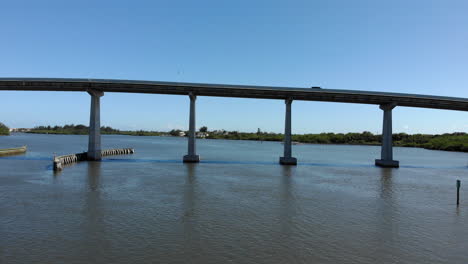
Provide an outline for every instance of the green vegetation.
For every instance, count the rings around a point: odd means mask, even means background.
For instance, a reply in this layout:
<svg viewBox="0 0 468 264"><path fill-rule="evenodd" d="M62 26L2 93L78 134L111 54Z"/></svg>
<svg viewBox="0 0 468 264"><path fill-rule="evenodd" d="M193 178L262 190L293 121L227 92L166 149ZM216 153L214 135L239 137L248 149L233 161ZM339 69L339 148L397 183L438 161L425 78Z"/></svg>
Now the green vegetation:
<svg viewBox="0 0 468 264"><path fill-rule="evenodd" d="M9 135L10 133L9 128L7 126L0 122L0 135Z"/></svg>
<svg viewBox="0 0 468 264"><path fill-rule="evenodd" d="M47 134L57 134L78 135L87 135L89 130L88 126L82 125L76 125L70 124L72 125L58 126L39 126L34 128L26 133ZM117 134L121 135L144 136L160 136L166 133L161 132L147 131L139 130L141 131L124 131L112 128L104 125L101 129L101 134Z"/></svg>
<svg viewBox="0 0 468 264"><path fill-rule="evenodd" d="M404 133L393 134L393 142L395 146L410 147L418 147L435 150L456 151L468 152L468 134L464 133L456 133L437 135L417 134L411 135ZM381 145L382 135L376 135L366 131L361 133L345 133L296 134L292 136L292 140L301 143L326 144L341 144L364 145ZM259 129L254 133L220 130L208 131L208 127L202 126L199 131L206 134L206 138L212 139L249 140L266 141L283 141L283 134L263 132ZM83 135L88 134L88 127L84 125L67 125L63 126L40 126L32 129L27 133L68 134L79 134ZM168 132L144 131L123 131L107 127L101 127L101 134L114 134L138 136L177 136L186 135L188 131L176 130L172 130Z"/></svg>
<svg viewBox="0 0 468 264"><path fill-rule="evenodd" d="M421 146L428 149L440 150L451 151L459 151L468 152L468 134L464 133L455 133L451 134L445 134L436 136Z"/></svg>
<svg viewBox="0 0 468 264"><path fill-rule="evenodd" d="M435 150L455 151L468 152L468 134L464 133L457 133L437 135L417 134L411 135L404 133L397 133L392 136L393 142L395 146L408 147L418 147ZM328 133L312 134L292 135L292 140L301 143L324 144L340 144L363 145L381 145L382 135L376 135L366 131L361 133ZM225 131L212 131L207 138L214 139L254 140L265 141L283 141L283 134L261 132L260 129L255 133L246 133L234 131L229 132Z"/></svg>
<svg viewBox="0 0 468 264"><path fill-rule="evenodd" d="M180 132L185 132L179 129L174 129L170 131L169 134L169 135L174 136L179 136L180 134Z"/></svg>

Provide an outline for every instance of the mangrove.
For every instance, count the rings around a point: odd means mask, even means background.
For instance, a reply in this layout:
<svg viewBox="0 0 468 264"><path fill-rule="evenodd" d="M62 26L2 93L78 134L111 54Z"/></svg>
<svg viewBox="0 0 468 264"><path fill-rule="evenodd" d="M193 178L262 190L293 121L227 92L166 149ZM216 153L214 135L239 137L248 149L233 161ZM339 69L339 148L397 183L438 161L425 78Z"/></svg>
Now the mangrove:
<svg viewBox="0 0 468 264"><path fill-rule="evenodd" d="M468 152L468 134L463 132L456 132L436 135L426 134L416 134L396 133L392 135L394 146L407 147L416 147L434 150ZM321 144L338 144L361 145L380 145L382 140L382 136L378 134L374 134L367 131L360 133L330 133L308 134L292 134L292 140L300 143ZM255 132L246 132L217 130L209 131L207 127L202 126L196 136L211 139L247 140L264 141L283 141L283 134L279 133L264 132L259 129ZM73 134L84 135L88 134L88 127L84 125L67 125L63 126L39 126L29 130L28 133L59 134ZM141 130L137 131L124 131L112 128L108 126L101 127L101 134L113 134L139 136L175 136L188 135L187 131L177 130L172 130L168 132L148 131Z"/></svg>

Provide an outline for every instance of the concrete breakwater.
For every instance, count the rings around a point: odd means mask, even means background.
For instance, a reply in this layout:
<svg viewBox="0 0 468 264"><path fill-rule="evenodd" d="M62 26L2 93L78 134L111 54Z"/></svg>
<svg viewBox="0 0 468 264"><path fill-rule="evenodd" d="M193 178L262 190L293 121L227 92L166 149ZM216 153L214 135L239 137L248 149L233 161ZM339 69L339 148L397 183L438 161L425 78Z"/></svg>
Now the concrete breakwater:
<svg viewBox="0 0 468 264"><path fill-rule="evenodd" d="M88 157L87 152L82 152L84 153L79 153L59 156L55 156L53 160L53 167L54 171L62 170L64 165L66 165L82 161L84 161L88 160ZM120 155L133 154L135 149L131 148L122 148L120 149L115 149L101 150L101 156L105 156Z"/></svg>
<svg viewBox="0 0 468 264"><path fill-rule="evenodd" d="M27 148L26 146L24 146L15 148L0 149L0 156L5 156L21 154L26 152Z"/></svg>

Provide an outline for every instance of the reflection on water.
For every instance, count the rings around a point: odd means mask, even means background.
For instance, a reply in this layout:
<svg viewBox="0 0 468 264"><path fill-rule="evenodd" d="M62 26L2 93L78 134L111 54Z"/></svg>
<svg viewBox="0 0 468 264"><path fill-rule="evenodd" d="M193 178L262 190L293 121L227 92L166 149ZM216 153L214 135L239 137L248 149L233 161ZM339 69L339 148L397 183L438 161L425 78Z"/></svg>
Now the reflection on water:
<svg viewBox="0 0 468 264"><path fill-rule="evenodd" d="M99 189L99 185L101 170L101 162L94 162L90 161L92 162L87 162L87 180L90 193L94 193L99 194L98 189Z"/></svg>
<svg viewBox="0 0 468 264"><path fill-rule="evenodd" d="M191 261L190 257L196 254L196 251L199 250L198 246L200 242L198 233L195 224L197 217L195 214L196 212L196 197L195 193L196 183L196 168L197 164L189 163L185 165L187 172L184 186L183 197L183 206L182 204L183 215L181 216L181 220L183 224L183 235L184 239L183 243L184 251L186 254L184 258L187 263Z"/></svg>
<svg viewBox="0 0 468 264"><path fill-rule="evenodd" d="M88 139L80 136L16 135L0 139L0 145L28 144L29 150L25 156L0 158L0 263L309 263L468 263L465 243L468 238L468 212L464 198L459 207L455 206L455 179L467 180L467 154L396 148L395 155L402 165L399 169L382 169L371 165L380 149L370 146L332 146L296 145L293 150L299 161L298 166L281 166L277 164L278 156L282 153L281 144L216 140L199 141L198 148L204 159L200 164L185 164L180 161L186 150L186 140L176 138L103 136L104 148L133 147L138 151L133 155L106 158L101 162L81 162L65 168L62 172L54 174L51 168L51 158L54 152L60 154L80 152ZM466 188L462 188L461 197L468 197Z"/></svg>
<svg viewBox="0 0 468 264"><path fill-rule="evenodd" d="M379 213L376 215L377 223L377 230L381 231L378 234L374 239L382 241L379 248L380 254L385 254L390 251L389 248L393 252L401 250L394 245L398 240L396 236L398 233L398 208L396 202L393 198L394 187L392 185L393 177L393 173L396 169L386 168L380 168L380 195L381 199L378 203L376 212Z"/></svg>
<svg viewBox="0 0 468 264"><path fill-rule="evenodd" d="M83 206L84 221L83 224L83 239L86 241L93 241L93 243L82 243L82 250L87 253L81 256L86 262L91 263L93 262L93 256L98 256L109 248L110 242L107 238L106 225L104 219L105 215L105 207L101 199L101 188L100 184L101 178L101 162L87 162L87 170L86 185L84 185L85 200Z"/></svg>
<svg viewBox="0 0 468 264"><path fill-rule="evenodd" d="M194 190L196 182L196 178L195 171L197 164L192 163L188 163L183 165L187 168L187 176L185 182L183 195L183 206L184 212L181 218L182 222L188 223L194 220L195 205L195 201ZM191 234L192 230L187 228L187 233Z"/></svg>
<svg viewBox="0 0 468 264"><path fill-rule="evenodd" d="M296 224L293 218L297 217L296 213L296 208L293 185L293 170L296 168L293 166L282 166L281 170L282 174L281 173L280 181L278 186L279 194L279 208L278 213L280 225L280 233L281 237L276 238L294 249L295 239L292 238L294 230Z"/></svg>
<svg viewBox="0 0 468 264"><path fill-rule="evenodd" d="M382 168L381 167L380 172L381 190L380 188L381 197L385 199L391 199L392 191L393 191L392 184L392 176L394 169L390 168Z"/></svg>

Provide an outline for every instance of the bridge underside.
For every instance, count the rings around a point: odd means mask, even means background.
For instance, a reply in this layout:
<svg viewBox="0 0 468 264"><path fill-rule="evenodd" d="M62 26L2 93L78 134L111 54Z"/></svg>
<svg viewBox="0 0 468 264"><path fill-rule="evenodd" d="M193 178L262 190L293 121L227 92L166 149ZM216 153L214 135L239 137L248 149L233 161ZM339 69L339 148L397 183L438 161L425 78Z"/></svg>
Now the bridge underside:
<svg viewBox="0 0 468 264"><path fill-rule="evenodd" d="M247 98L270 99L279 99L284 100L290 98L296 100L338 102L347 103L370 104L378 105L392 103L402 106L428 108L468 111L468 99L462 98L394 93L329 89L282 87L235 85L190 83L120 80L92 79L52 79L30 78L0 78L0 90L47 91L86 91L90 89L106 92L141 93L187 95L191 93L200 96L228 97Z"/></svg>

